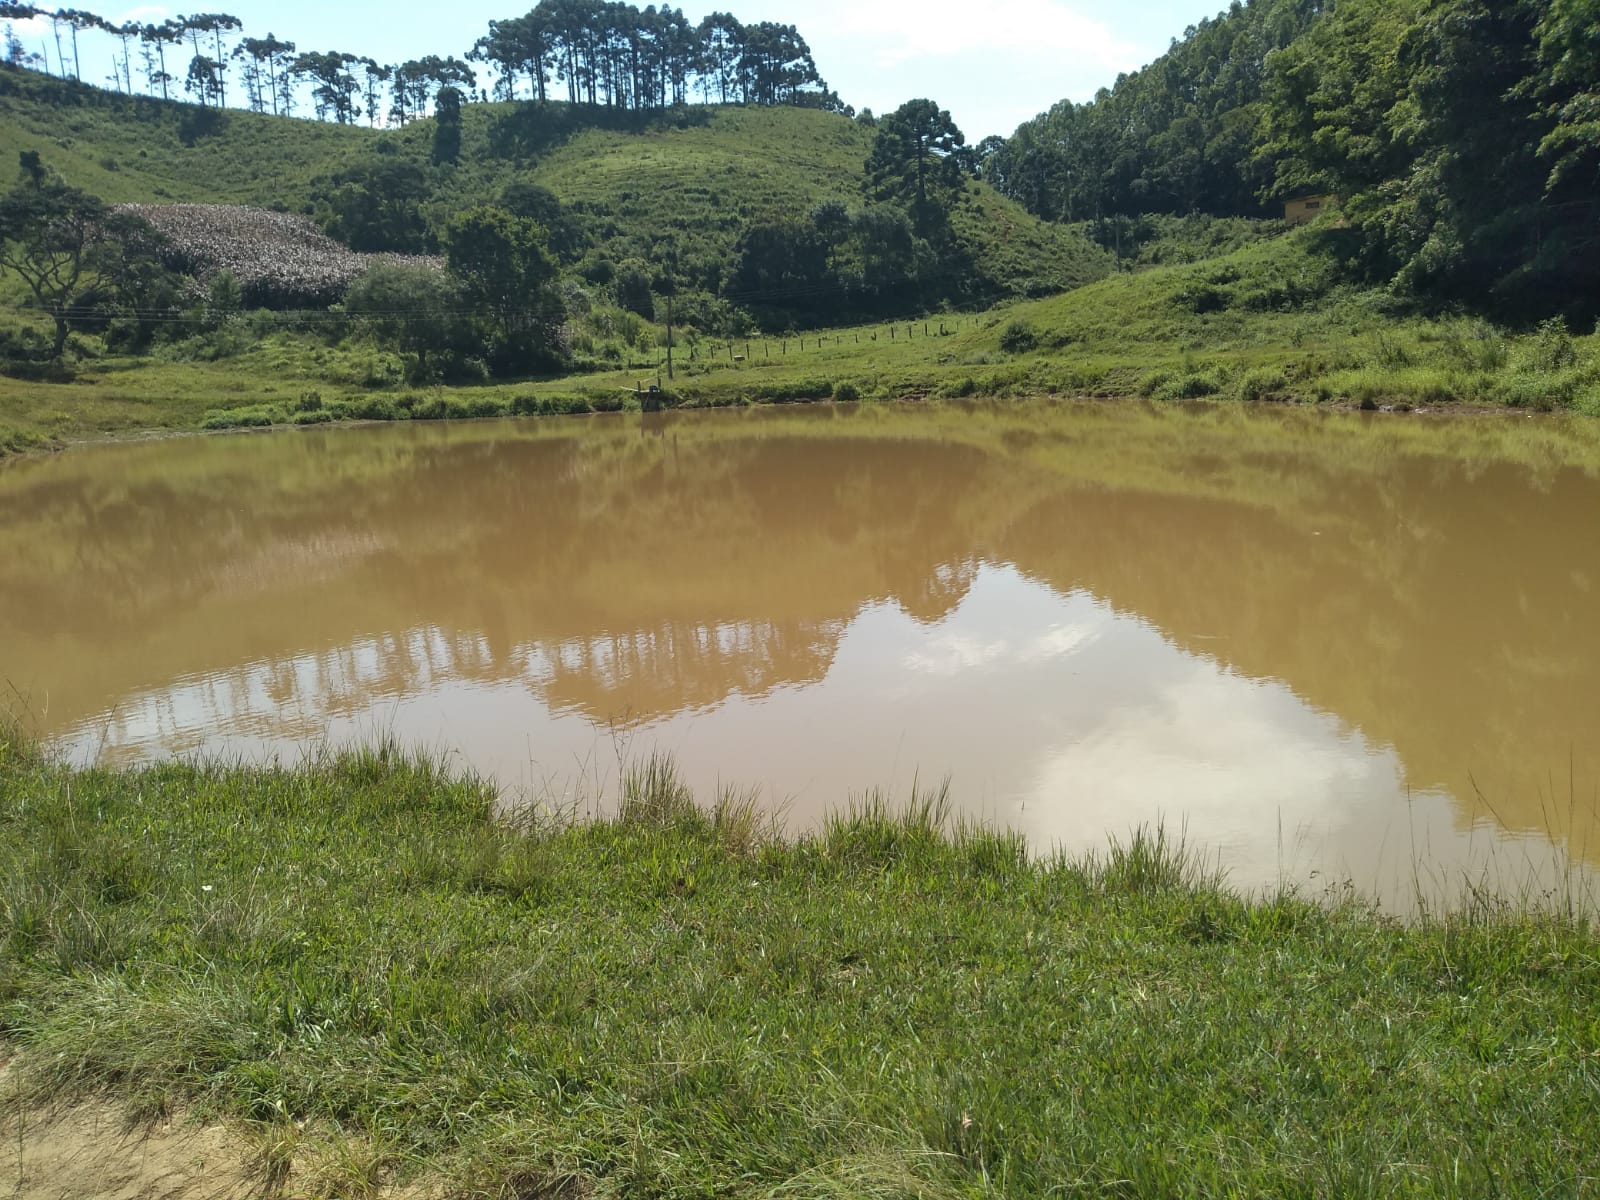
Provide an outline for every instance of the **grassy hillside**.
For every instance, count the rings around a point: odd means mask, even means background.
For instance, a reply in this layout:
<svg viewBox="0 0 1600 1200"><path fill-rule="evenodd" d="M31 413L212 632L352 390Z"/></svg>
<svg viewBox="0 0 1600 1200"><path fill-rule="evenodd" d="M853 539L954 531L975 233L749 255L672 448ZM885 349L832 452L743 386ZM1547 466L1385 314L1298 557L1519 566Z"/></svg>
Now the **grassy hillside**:
<svg viewBox="0 0 1600 1200"><path fill-rule="evenodd" d="M9 186L20 150L39 149L45 162L73 184L113 202L174 202L248 204L299 209L306 201L311 179L334 169L379 136L375 131L312 121L288 120L233 110L208 112L189 105L126 96L26 71L0 67L0 182Z"/></svg>
<svg viewBox="0 0 1600 1200"><path fill-rule="evenodd" d="M549 189L570 227L567 340L578 375L489 385L482 373L451 376L456 388L407 387L411 362L338 314L288 320L270 312L195 323L196 336L157 342L140 357L116 357L91 336L74 338L71 383L9 380L0 446L9 449L128 429L577 410L636 405L635 387L663 373L666 329L619 307L607 279L631 262L655 266L669 238L692 270L684 285L700 289L700 317L719 314L704 298L729 291L740 239L763 222L801 222L824 200L859 209L872 128L838 115L796 108L696 108L643 116L551 105L468 105L459 163L431 164L432 121L389 132L135 100L0 67L0 155L36 144L69 180L116 200L253 203L326 216L336 177L381 191L385 169L400 164L418 186L416 215L431 224L520 183ZM1329 401L1367 406L1466 403L1600 412L1600 363L1593 338L1574 337L1558 324L1512 332L1475 319L1423 317L1383 291L1351 284L1359 235L1334 225L1273 237L1271 224L1164 219L1072 228L1039 222L984 184L969 182L949 215L955 243L967 252L965 316L853 324L823 303L812 312L842 327L735 344L680 325L668 403L715 405L807 399L1083 394ZM0 278L0 298L19 300L9 281ZM1108 275L1118 260L1146 269ZM983 308L995 296L1016 297L1003 308Z"/></svg>
<svg viewBox="0 0 1600 1200"><path fill-rule="evenodd" d="M136 98L9 68L0 68L0 173L25 149L35 149L68 181L113 202L249 204L327 217L329 196L340 180L375 169L414 168L422 194L416 200L420 218L436 227L453 212L496 199L514 182L546 188L558 198L588 242L588 261L650 260L662 238L672 236L685 260L726 269L742 232L754 224L802 216L824 199L861 207L873 129L840 115L802 108L694 107L658 115L523 104L468 105L464 111L461 161L436 167L430 159L434 122L429 118L395 130L378 130ZM976 265L974 275L984 296L1038 295L1078 285L1107 273L1110 258L1079 232L1041 222L985 184L971 183L951 223Z"/></svg>

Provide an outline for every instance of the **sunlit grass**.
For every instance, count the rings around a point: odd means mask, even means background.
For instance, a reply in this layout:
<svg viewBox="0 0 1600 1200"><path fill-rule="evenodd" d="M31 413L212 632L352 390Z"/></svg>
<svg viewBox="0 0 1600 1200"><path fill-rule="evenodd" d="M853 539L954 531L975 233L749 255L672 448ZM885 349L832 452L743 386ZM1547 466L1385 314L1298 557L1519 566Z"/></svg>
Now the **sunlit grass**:
<svg viewBox="0 0 1600 1200"><path fill-rule="evenodd" d="M0 1022L33 1097L104 1088L149 1112L195 1102L254 1127L268 1167L292 1164L338 1196L401 1177L440 1176L474 1195L574 1186L601 1194L1186 1194L1490 1195L1505 1187L1579 1195L1596 1175L1600 1120L1593 1098L1595 931L1587 914L1482 907L1397 925L1359 903L1231 893L1192 848L1147 830L1091 861L1030 860L1014 836L947 826L942 788L921 789L903 805L869 796L802 841L752 835L739 802L696 806L666 760L649 760L628 776L615 820L496 822L490 789L389 744L317 758L294 769L169 764L131 772L66 770L6 733L0 758Z"/></svg>
<svg viewBox="0 0 1600 1200"><path fill-rule="evenodd" d="M729 407L835 399L872 401L1050 396L1145 396L1160 400L1285 401L1376 408L1476 406L1600 414L1600 349L1594 336L1570 336L1554 361L1549 337L1539 332L1500 329L1478 320L1395 315L1381 296L1335 286L1312 234L1299 234L1239 250L1224 259L1121 276L1054 298L985 311L776 335L718 338L678 330L671 374L666 365L665 328L637 321L606 343L618 365L562 378L449 387L404 387L399 357L354 337L333 345L311 334L273 334L217 361L186 360L174 352L154 360L91 359L80 364L73 383L8 381L8 408L0 418L0 441L14 448L129 430L319 423L350 419L431 419L640 409L650 386L660 386L666 407ZM1307 295L1290 294L1278 308L1262 307L1291 280L1303 277Z"/></svg>

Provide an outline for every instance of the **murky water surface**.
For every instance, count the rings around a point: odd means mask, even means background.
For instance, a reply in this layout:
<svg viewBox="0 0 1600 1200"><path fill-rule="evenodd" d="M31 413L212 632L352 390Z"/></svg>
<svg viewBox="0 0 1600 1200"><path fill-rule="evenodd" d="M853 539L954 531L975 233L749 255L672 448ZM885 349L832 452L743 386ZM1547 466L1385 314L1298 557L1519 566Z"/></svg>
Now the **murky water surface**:
<svg viewBox="0 0 1600 1200"><path fill-rule="evenodd" d="M947 776L959 811L1025 832L1034 848L1087 849L1158 819L1217 856L1241 886L1338 880L1402 904L1421 881L1489 878L1502 891L1563 886L1563 865L1600 863L1600 429L1515 417L1466 419L1046 404L1038 406L808 410L370 428L199 438L82 449L0 470L0 673L6 691L77 759L126 763L174 753L281 754L384 734L456 753L518 795L590 806L615 794L619 762L666 749L704 797L721 782L753 785L800 830L874 786L896 796Z"/></svg>

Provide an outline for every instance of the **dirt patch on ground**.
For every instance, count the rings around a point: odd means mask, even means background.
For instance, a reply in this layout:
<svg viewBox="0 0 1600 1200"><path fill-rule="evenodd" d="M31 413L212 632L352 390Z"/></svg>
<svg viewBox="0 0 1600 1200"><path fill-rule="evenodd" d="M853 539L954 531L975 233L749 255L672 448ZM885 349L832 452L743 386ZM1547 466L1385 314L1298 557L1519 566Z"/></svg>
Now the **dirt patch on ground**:
<svg viewBox="0 0 1600 1200"><path fill-rule="evenodd" d="M231 1200L262 1196L266 1182L256 1168L257 1158L245 1142L221 1125L202 1125L173 1121L131 1125L119 1107L102 1100L87 1100L57 1109L18 1111L17 1104L7 1104L0 1125L0 1196L29 1200Z"/></svg>
<svg viewBox="0 0 1600 1200"><path fill-rule="evenodd" d="M144 1120L130 1119L128 1108L107 1097L91 1097L42 1103L17 1087L16 1059L5 1061L6 1047L0 1044L0 1200L301 1200L312 1197L356 1195L393 1200L438 1200L440 1187L394 1187L384 1178L388 1164L365 1139L335 1136L279 1138L270 1153L264 1141L234 1127L181 1116Z"/></svg>

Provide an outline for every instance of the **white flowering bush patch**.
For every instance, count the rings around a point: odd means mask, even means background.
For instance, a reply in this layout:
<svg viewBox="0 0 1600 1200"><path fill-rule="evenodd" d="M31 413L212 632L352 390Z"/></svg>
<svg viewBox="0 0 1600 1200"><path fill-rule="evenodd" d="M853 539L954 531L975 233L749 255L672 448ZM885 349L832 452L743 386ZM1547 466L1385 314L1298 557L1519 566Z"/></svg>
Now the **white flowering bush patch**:
<svg viewBox="0 0 1600 1200"><path fill-rule="evenodd" d="M377 261L399 261L445 269L443 258L357 253L328 237L304 216L245 206L175 204L171 205L127 204L118 207L144 218L165 237L164 256L169 267L191 275L204 285L225 269L238 279L246 306L271 308L322 307L340 301L349 285Z"/></svg>

